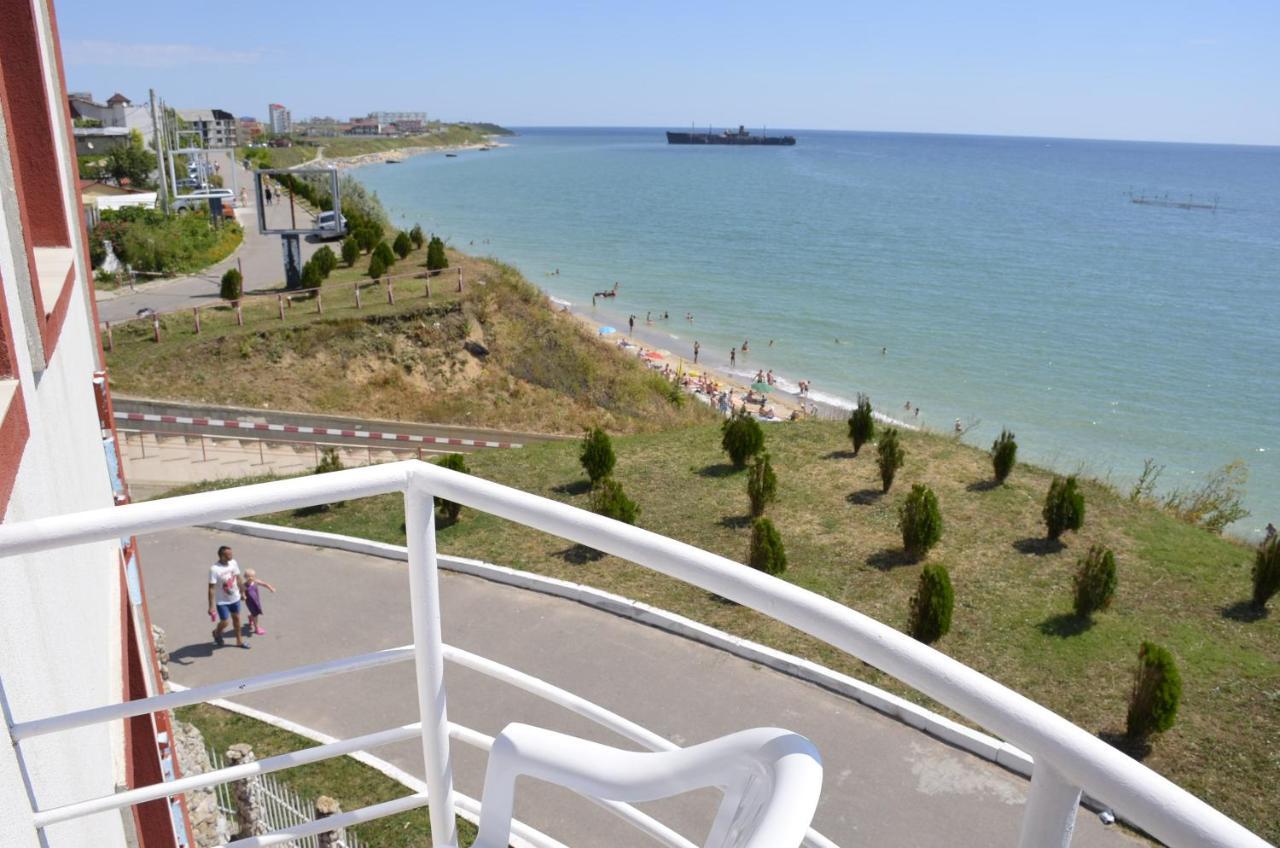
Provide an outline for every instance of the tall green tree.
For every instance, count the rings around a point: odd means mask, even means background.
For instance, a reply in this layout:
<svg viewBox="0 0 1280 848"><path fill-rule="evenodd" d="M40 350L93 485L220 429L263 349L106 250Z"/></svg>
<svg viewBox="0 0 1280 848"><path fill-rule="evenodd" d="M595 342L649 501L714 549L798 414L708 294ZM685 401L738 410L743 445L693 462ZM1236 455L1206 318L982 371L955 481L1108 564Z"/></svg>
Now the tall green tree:
<svg viewBox="0 0 1280 848"><path fill-rule="evenodd" d="M408 234L415 247L419 249L423 246L425 239L424 233L420 225L415 223L415 224Z"/></svg>
<svg viewBox="0 0 1280 848"><path fill-rule="evenodd" d="M911 635L916 639L927 644L933 644L950 630L954 603L954 593L947 568L939 564L924 565L919 579L917 589L910 601L908 628Z"/></svg>
<svg viewBox="0 0 1280 848"><path fill-rule="evenodd" d="M769 519L761 517L753 520L748 556L748 565L755 569L771 575L776 575L785 571L787 563L785 551L780 534Z"/></svg>
<svg viewBox="0 0 1280 848"><path fill-rule="evenodd" d="M108 152L105 158L105 170L118 184L126 180L133 186L139 188L152 186L152 176L157 170L157 157L146 148L141 133L137 130L131 130L127 144L114 148Z"/></svg>
<svg viewBox="0 0 1280 848"><path fill-rule="evenodd" d="M412 250L412 243L407 233L400 231L396 236L392 245L394 251L400 259L404 259Z"/></svg>
<svg viewBox="0 0 1280 848"><path fill-rule="evenodd" d="M435 497L434 504L439 511L441 517L446 524L452 524L456 522L460 514L462 506L458 503ZM443 468L469 475L469 469L462 454L456 453L448 453L435 460L435 464Z"/></svg>

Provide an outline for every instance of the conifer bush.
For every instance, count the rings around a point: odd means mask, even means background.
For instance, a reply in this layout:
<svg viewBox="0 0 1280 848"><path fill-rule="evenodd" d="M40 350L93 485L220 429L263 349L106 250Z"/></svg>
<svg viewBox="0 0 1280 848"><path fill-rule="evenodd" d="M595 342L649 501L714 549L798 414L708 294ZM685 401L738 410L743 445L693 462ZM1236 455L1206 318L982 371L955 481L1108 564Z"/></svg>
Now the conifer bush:
<svg viewBox="0 0 1280 848"><path fill-rule="evenodd" d="M1080 559L1074 581L1074 613L1080 618L1089 618L1094 612L1107 609L1111 603L1117 583L1117 573L1113 552L1100 545L1093 545L1085 557Z"/></svg>
<svg viewBox="0 0 1280 848"><path fill-rule="evenodd" d="M415 223L415 224L408 234L415 247L420 249L423 246L425 239L423 231L420 225Z"/></svg>
<svg viewBox="0 0 1280 848"><path fill-rule="evenodd" d="M407 233L400 231L396 236L392 245L394 251L400 259L404 259L412 250L412 243Z"/></svg>
<svg viewBox="0 0 1280 848"><path fill-rule="evenodd" d="M582 442L579 459L582 466L593 486L610 475L616 463L616 458L609 435L600 427L594 427L586 433Z"/></svg>
<svg viewBox="0 0 1280 848"><path fill-rule="evenodd" d="M1264 610L1270 598L1280 591L1280 536L1273 536L1268 540L1264 541L1258 549L1252 574L1253 584L1253 605L1259 610Z"/></svg>
<svg viewBox="0 0 1280 848"><path fill-rule="evenodd" d="M899 528L902 534L904 548L908 554L917 559L923 557L941 538L943 527L942 519L936 495L929 487L923 484L915 484L899 510Z"/></svg>
<svg viewBox="0 0 1280 848"><path fill-rule="evenodd" d="M381 238L381 233L375 226L366 225L359 228L355 231L354 236L360 249L367 253L371 252L379 242Z"/></svg>
<svg viewBox="0 0 1280 848"><path fill-rule="evenodd" d="M368 276L375 279L379 278L385 274L387 269L380 256L373 255L370 260L368 270Z"/></svg>
<svg viewBox="0 0 1280 848"><path fill-rule="evenodd" d="M777 479L772 467L768 452L763 452L756 455L750 468L747 484L748 495L750 503L750 515L753 519L763 515L767 505L776 499L777 485Z"/></svg>
<svg viewBox="0 0 1280 848"><path fill-rule="evenodd" d="M753 522L748 558L748 564L753 568L771 575L777 575L785 571L787 562L784 548L780 534L768 518L758 517Z"/></svg>
<svg viewBox="0 0 1280 848"><path fill-rule="evenodd" d="M395 263L397 258L395 253L386 241L379 241L377 245L374 247L373 254L382 260L385 269L390 269Z"/></svg>
<svg viewBox="0 0 1280 848"><path fill-rule="evenodd" d="M302 287L308 289L316 289L320 287L323 279L323 276L317 263L313 260L308 260L303 266L300 277Z"/></svg>
<svg viewBox="0 0 1280 848"><path fill-rule="evenodd" d="M1182 688L1180 676L1173 657L1165 648L1150 642L1143 642L1140 649L1126 721L1126 734L1130 739L1145 742L1152 734L1166 731L1172 727L1180 704Z"/></svg>
<svg viewBox="0 0 1280 848"><path fill-rule="evenodd" d="M320 453L320 458L314 470L314 474L320 474L343 470L344 466L338 451L334 448L325 448Z"/></svg>
<svg viewBox="0 0 1280 848"><path fill-rule="evenodd" d="M449 267L448 261L443 240L437 236L432 236L428 244L427 260L426 265L429 270L441 270Z"/></svg>
<svg viewBox="0 0 1280 848"><path fill-rule="evenodd" d="M223 300L230 301L239 301L242 295L243 281L242 273L236 268L230 268L222 275L220 286L220 296Z"/></svg>
<svg viewBox="0 0 1280 848"><path fill-rule="evenodd" d="M901 468L904 462L905 452L900 443L897 429L889 428L882 433L877 448L877 461L882 482L884 493L889 491L896 475L897 470Z"/></svg>
<svg viewBox="0 0 1280 848"><path fill-rule="evenodd" d="M349 235L344 239L341 249L342 259L348 267L352 267L359 256L361 251L359 243L354 235Z"/></svg>
<svg viewBox="0 0 1280 848"><path fill-rule="evenodd" d="M991 451L994 476L997 483L1003 484L1013 469L1016 461L1017 446L1014 434L1006 429L1002 429L1000 436L994 441Z"/></svg>
<svg viewBox="0 0 1280 848"><path fill-rule="evenodd" d="M910 601L908 628L912 637L927 644L933 644L950 630L954 601L954 594L948 571L942 564L924 566L915 592Z"/></svg>
<svg viewBox="0 0 1280 848"><path fill-rule="evenodd" d="M638 505L626 496L620 483L609 476L599 481L592 492L591 503L592 511L603 516L634 525L640 509Z"/></svg>
<svg viewBox="0 0 1280 848"><path fill-rule="evenodd" d="M748 413L740 409L722 423L722 447L728 454L733 466L738 469L744 468L748 460L762 451L764 447L764 433L759 423Z"/></svg>
<svg viewBox="0 0 1280 848"><path fill-rule="evenodd" d="M332 271L337 267L338 263L337 257L331 248L327 244L318 250L313 256L311 261L316 263L323 277L327 278Z"/></svg>
<svg viewBox="0 0 1280 848"><path fill-rule="evenodd" d="M1083 525L1085 514L1085 502L1083 494L1078 488L1076 477L1073 475L1066 478L1055 477L1048 491L1042 513L1049 539L1056 540L1067 530L1079 530Z"/></svg>
<svg viewBox="0 0 1280 848"><path fill-rule="evenodd" d="M854 455L857 456L862 446L874 437L875 429L875 424L871 405L868 395L860 393L857 399L857 406L852 412L848 421L848 432L854 448Z"/></svg>
<svg viewBox="0 0 1280 848"><path fill-rule="evenodd" d="M455 523L459 517L462 505L436 496L433 503L438 510L442 519L449 524ZM466 474L470 473L463 455L459 453L448 453L433 461L440 467Z"/></svg>

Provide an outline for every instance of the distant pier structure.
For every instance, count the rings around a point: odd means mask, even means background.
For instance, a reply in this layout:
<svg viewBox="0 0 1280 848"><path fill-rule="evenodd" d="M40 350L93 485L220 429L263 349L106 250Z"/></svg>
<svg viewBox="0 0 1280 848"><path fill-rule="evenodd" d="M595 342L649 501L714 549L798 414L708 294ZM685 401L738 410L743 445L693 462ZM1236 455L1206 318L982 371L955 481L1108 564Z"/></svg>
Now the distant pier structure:
<svg viewBox="0 0 1280 848"><path fill-rule="evenodd" d="M1128 197L1133 204L1190 210L1205 210L1217 212L1218 206L1218 198L1216 194L1211 201L1197 200L1192 194L1183 199L1172 197L1167 193L1160 195L1150 195L1142 193L1136 193L1131 189L1128 193Z"/></svg>

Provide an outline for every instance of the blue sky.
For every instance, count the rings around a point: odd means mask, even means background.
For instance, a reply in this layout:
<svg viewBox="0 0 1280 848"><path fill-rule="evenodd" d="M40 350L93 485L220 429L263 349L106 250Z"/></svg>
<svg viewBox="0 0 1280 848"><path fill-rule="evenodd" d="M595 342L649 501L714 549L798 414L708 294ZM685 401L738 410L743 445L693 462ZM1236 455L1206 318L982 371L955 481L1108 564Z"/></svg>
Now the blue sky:
<svg viewBox="0 0 1280 848"><path fill-rule="evenodd" d="M1273 0L1006 2L983 0L944 2L716 2L537 3L533 2L436 3L390 0L369 4L325 2L131 2L105 5L99 0L56 0L69 88L105 97L118 90L140 101L152 86L174 107L216 107L265 118L267 102L284 102L296 117L327 115L344 118L378 109L423 110L442 119L490 120L514 126L571 125L685 126L691 123L802 128L971 133L1265 144L1280 145L1280 2Z"/></svg>

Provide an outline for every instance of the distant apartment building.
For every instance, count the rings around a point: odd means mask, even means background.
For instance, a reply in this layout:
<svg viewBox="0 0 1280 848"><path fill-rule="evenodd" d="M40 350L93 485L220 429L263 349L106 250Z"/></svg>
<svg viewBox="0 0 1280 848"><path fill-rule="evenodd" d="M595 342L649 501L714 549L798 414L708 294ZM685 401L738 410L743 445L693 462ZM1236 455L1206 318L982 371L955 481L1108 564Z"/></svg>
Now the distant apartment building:
<svg viewBox="0 0 1280 848"><path fill-rule="evenodd" d="M345 134L354 135L380 135L381 129L379 124L374 118L353 118L350 122Z"/></svg>
<svg viewBox="0 0 1280 848"><path fill-rule="evenodd" d="M223 148L235 146L238 139L238 121L232 113L219 109L189 109L176 111L177 116L200 134L202 145L207 148Z"/></svg>
<svg viewBox="0 0 1280 848"><path fill-rule="evenodd" d="M294 131L302 135L316 137L333 137L344 133L349 126L333 117L324 116L320 117L313 117L307 120L294 123Z"/></svg>
<svg viewBox="0 0 1280 848"><path fill-rule="evenodd" d="M427 113L422 111L376 111L369 114L368 118L377 122L380 127L394 126L395 130L401 132L419 132L426 127L427 119Z"/></svg>
<svg viewBox="0 0 1280 848"><path fill-rule="evenodd" d="M90 92L71 92L67 99L70 113L74 123L78 125L97 122L104 129L118 131L114 133L100 133L104 136L119 135L119 130L138 130L149 147L153 142L153 126L149 105L136 105L125 95L116 93L104 103L96 102ZM78 145L81 137L90 140L84 143L93 144L93 127L75 126Z"/></svg>
<svg viewBox="0 0 1280 848"><path fill-rule="evenodd" d="M269 118L268 123L271 133L277 135L285 135L291 133L293 129L291 113L284 105L273 103L268 106Z"/></svg>
<svg viewBox="0 0 1280 848"><path fill-rule="evenodd" d="M242 146L255 143L264 131L263 124L251 116L241 116L237 122L237 145Z"/></svg>

